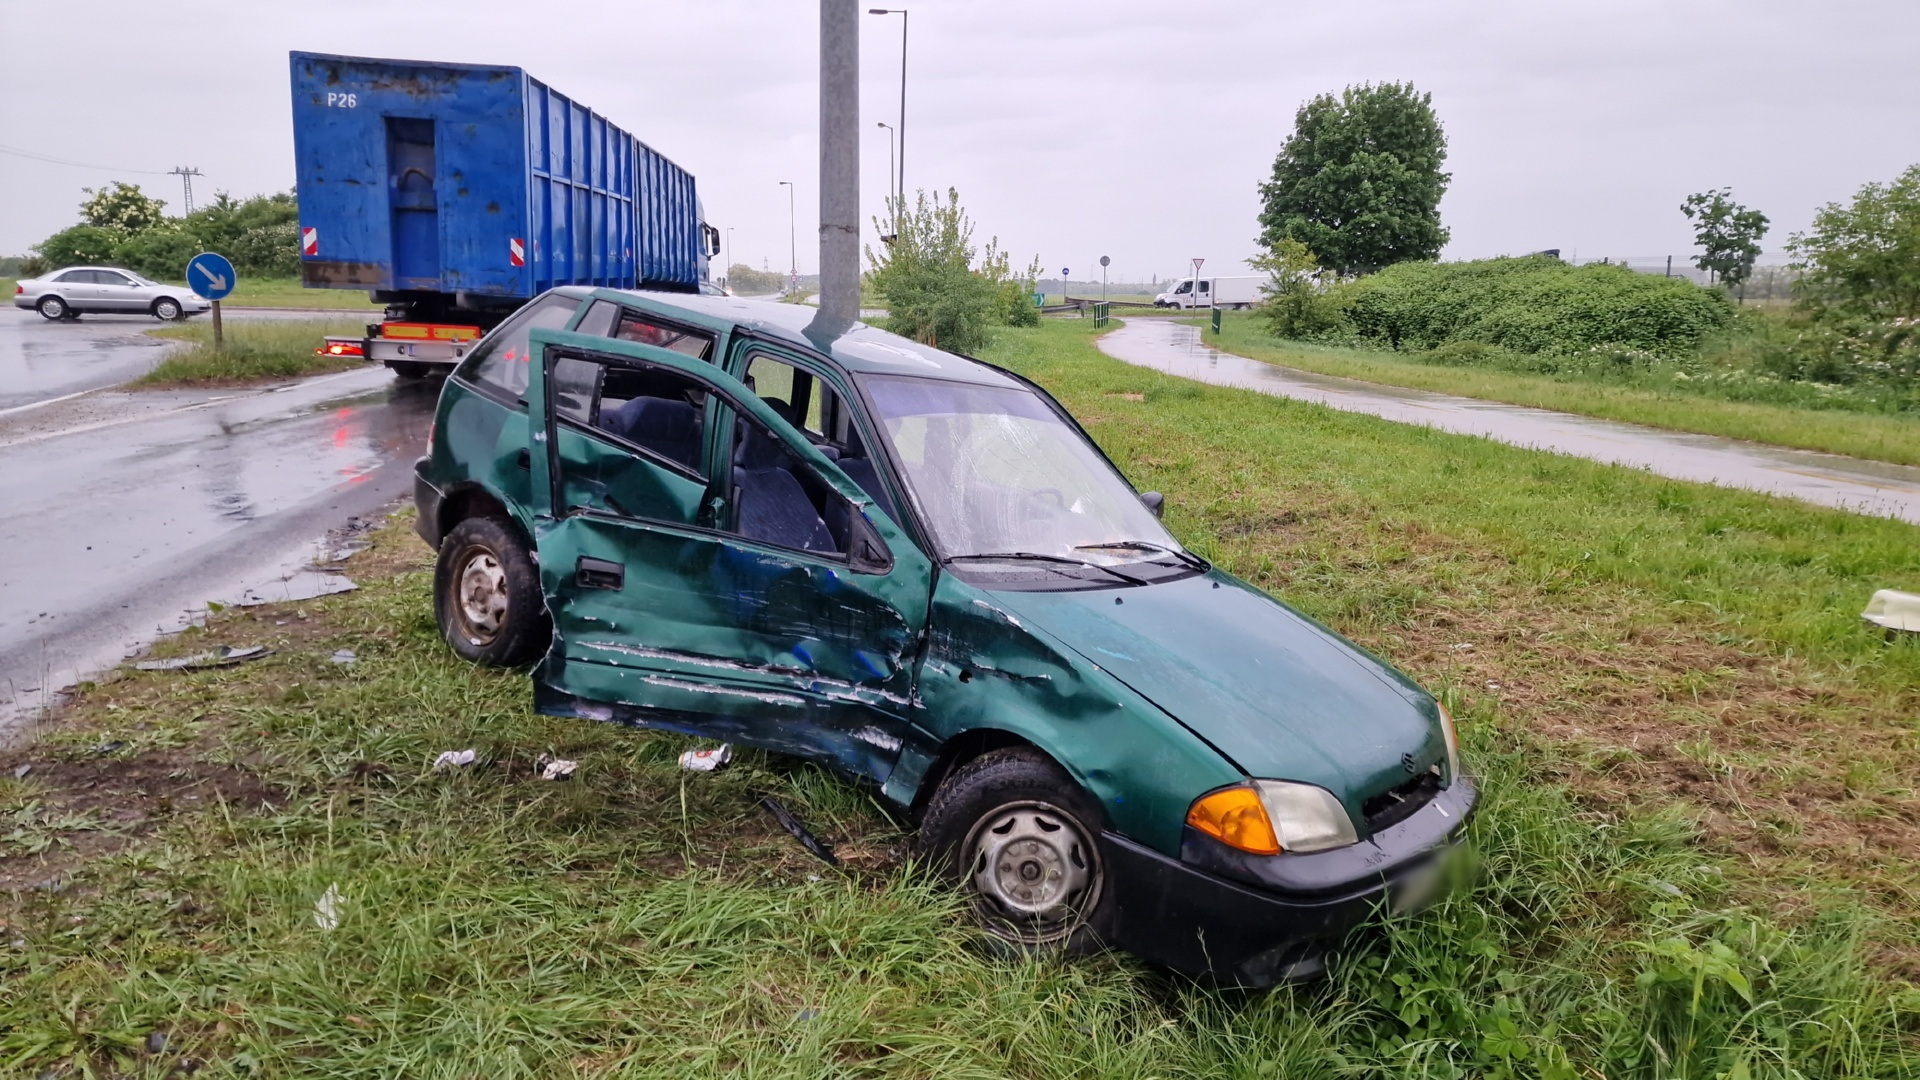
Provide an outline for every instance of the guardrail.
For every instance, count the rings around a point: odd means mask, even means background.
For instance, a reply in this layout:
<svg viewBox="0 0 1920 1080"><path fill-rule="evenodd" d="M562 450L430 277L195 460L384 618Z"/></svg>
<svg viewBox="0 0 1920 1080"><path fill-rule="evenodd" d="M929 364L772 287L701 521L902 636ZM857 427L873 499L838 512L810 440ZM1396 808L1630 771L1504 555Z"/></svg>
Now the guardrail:
<svg viewBox="0 0 1920 1080"><path fill-rule="evenodd" d="M1109 302L1096 302L1092 306L1094 325L1096 329L1105 327L1109 322L1110 318L1109 311Z"/></svg>

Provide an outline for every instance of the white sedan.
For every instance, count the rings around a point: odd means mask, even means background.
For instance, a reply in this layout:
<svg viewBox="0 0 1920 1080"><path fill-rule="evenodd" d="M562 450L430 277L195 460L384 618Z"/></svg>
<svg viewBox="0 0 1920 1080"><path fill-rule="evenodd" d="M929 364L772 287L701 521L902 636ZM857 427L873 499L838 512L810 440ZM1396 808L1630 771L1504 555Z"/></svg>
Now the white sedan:
<svg viewBox="0 0 1920 1080"><path fill-rule="evenodd" d="M207 311L210 305L186 287L155 282L131 271L107 267L68 267L42 276L16 282L15 307L36 310L48 320L72 320L83 314L146 314L169 322Z"/></svg>

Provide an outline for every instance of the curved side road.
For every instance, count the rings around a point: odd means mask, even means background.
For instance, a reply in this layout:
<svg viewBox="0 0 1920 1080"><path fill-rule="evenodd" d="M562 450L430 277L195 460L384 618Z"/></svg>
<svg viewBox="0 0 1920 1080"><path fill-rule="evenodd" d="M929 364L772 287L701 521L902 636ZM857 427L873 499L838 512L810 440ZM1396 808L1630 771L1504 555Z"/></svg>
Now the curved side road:
<svg viewBox="0 0 1920 1080"><path fill-rule="evenodd" d="M1125 362L1208 383L1251 390L1511 444L1642 469L1674 479L1747 489L1870 515L1892 517L1920 525L1920 468L1867 461L1817 452L1773 447L1720 437L1676 432L1514 405L1405 389L1298 371L1223 352L1203 343L1200 328L1156 318L1131 321L1097 340L1103 352Z"/></svg>

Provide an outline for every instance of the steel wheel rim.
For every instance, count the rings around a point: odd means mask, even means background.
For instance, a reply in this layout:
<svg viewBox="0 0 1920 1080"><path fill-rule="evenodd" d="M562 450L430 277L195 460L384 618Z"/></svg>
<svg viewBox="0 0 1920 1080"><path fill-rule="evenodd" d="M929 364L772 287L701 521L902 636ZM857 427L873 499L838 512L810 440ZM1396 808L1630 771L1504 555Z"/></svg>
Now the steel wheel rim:
<svg viewBox="0 0 1920 1080"><path fill-rule="evenodd" d="M482 645L491 642L505 622L509 600L504 568L491 552L482 549L473 551L465 558L455 582L457 609L465 632L472 643Z"/></svg>
<svg viewBox="0 0 1920 1080"><path fill-rule="evenodd" d="M1073 816L1048 803L1028 801L999 806L975 825L966 842L968 879L976 898L975 907L985 926L998 936L1023 945L1044 945L1064 940L1080 927L1099 899L1102 877L1097 848Z"/></svg>

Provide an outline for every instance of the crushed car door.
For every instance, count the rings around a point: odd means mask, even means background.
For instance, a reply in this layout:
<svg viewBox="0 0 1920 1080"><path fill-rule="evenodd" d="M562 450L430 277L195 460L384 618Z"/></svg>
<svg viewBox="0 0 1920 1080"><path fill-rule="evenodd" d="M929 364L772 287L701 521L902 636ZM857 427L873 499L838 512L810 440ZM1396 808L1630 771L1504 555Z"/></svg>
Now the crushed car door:
<svg viewBox="0 0 1920 1080"><path fill-rule="evenodd" d="M712 737L797 755L881 782L892 769L906 728L916 650L926 623L932 564L835 464L748 389L709 362L642 344L536 329L528 401L537 443L531 455L538 559L555 641L535 676L537 709Z"/></svg>

